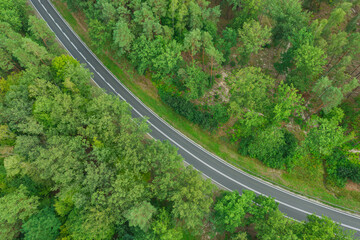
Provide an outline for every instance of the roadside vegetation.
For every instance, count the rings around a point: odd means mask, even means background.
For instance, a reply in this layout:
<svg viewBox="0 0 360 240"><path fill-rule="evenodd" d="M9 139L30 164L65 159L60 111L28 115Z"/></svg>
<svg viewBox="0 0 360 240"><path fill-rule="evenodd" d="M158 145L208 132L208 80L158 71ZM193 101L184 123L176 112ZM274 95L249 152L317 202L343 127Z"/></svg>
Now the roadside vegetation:
<svg viewBox="0 0 360 240"><path fill-rule="evenodd" d="M91 73L61 49L45 22L35 17L24 0L4 1L0 4L0 54L1 60L0 75L0 239L7 239L151 239L201 239L205 238L220 239L265 239L283 237L290 239L307 239L311 238L332 239L351 239L350 233L344 233L343 229L326 217L322 219L312 215L307 223L299 223L284 217L273 199L256 195L248 190L242 193L220 191L191 167L184 167L182 159L175 148L166 142L155 141L146 137L149 129L145 121L131 118L130 106L115 97L104 93L90 84Z"/></svg>
<svg viewBox="0 0 360 240"><path fill-rule="evenodd" d="M305 1L301 3L296 0L285 3L281 1L218 1L206 2L190 1L183 4L164 1L120 4L110 3L93 4L86 1L56 1L55 5L82 38L108 67L114 73L143 101L163 118L204 147L220 156L234 165L272 182L328 203L359 211L360 207L359 120L360 105L359 90L359 7L357 2L341 1Z"/></svg>

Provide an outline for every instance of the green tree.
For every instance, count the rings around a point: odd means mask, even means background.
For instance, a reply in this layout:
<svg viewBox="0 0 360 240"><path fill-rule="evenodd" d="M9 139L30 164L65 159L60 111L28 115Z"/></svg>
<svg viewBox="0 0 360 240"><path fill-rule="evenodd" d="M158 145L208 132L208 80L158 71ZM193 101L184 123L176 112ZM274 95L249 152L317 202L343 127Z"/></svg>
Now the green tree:
<svg viewBox="0 0 360 240"><path fill-rule="evenodd" d="M49 49L49 44L51 45L54 43L55 39L55 34L50 30L45 21L41 20L34 16L29 16L29 30L36 40L41 40L45 46Z"/></svg>
<svg viewBox="0 0 360 240"><path fill-rule="evenodd" d="M113 236L115 232L114 219L113 215L110 211L102 210L95 208L90 208L83 211L73 210L69 216L65 225L70 232L70 236L74 239L86 240L89 239L109 239Z"/></svg>
<svg viewBox="0 0 360 240"><path fill-rule="evenodd" d="M179 185L174 192L170 199L173 203L173 207L172 214L174 217L179 218L187 229L195 230L202 226L202 221L205 217L210 212L210 208L212 201L213 186L209 180L205 181L201 178L199 173L191 167L187 167L178 178Z"/></svg>
<svg viewBox="0 0 360 240"><path fill-rule="evenodd" d="M98 20L96 19L90 19L88 26L89 26L89 35L92 40L92 41L98 52L100 52L108 49L107 45L109 44L111 37L111 35L107 27ZM123 22L119 21L114 31L114 41L118 46L121 50L129 50L129 44L130 46L132 40L132 36L131 34L126 27ZM124 35L127 34L129 35Z"/></svg>
<svg viewBox="0 0 360 240"><path fill-rule="evenodd" d="M206 86L206 82L208 78L208 75L195 65L191 65L193 66L189 66L185 69L180 69L178 73L180 77L184 78L184 84L189 90L187 97L189 99L196 99L202 96L204 93Z"/></svg>
<svg viewBox="0 0 360 240"><path fill-rule="evenodd" d="M184 40L184 49L186 50L190 50L190 54L192 59L192 61L194 61L194 57L199 50L201 45L201 31L198 29L194 29L186 34Z"/></svg>
<svg viewBox="0 0 360 240"><path fill-rule="evenodd" d="M134 36L129 28L128 24L124 19L120 19L116 24L113 34L113 38L115 46L117 46L119 50L117 55L121 56L126 52L130 50L131 45L134 39ZM100 31L98 30L104 31L99 27L95 30ZM102 37L102 41L104 44L104 41Z"/></svg>
<svg viewBox="0 0 360 240"><path fill-rule="evenodd" d="M140 228L142 230L146 232L150 226L151 222L150 221L153 215L156 211L156 208L153 206L148 202L143 202L133 207L127 212L126 217L129 222L129 226L136 226Z"/></svg>
<svg viewBox="0 0 360 240"><path fill-rule="evenodd" d="M351 233L344 231L342 227L334 222L329 218L325 216L321 218L314 215L308 215L308 221L304 223L303 227L298 228L297 235L302 239L322 239L326 240L335 239L341 239L348 240L353 239Z"/></svg>
<svg viewBox="0 0 360 240"><path fill-rule="evenodd" d="M61 224L60 220L56 216L54 210L50 208L44 208L36 214L31 216L28 221L25 222L22 226L22 231L24 234L26 240L37 239L42 240L55 239L59 234L59 229Z"/></svg>
<svg viewBox="0 0 360 240"><path fill-rule="evenodd" d="M27 24L27 16L26 12L27 10L27 6L26 1L22 0L5 0L0 2L0 21L9 23L10 24L12 29L18 32L22 30L26 30Z"/></svg>
<svg viewBox="0 0 360 240"><path fill-rule="evenodd" d="M274 86L274 80L268 76L261 72L260 68L251 67L247 67L242 69L238 71L233 75L229 77L229 83L231 88L230 111L234 116L240 116L245 112L249 110L257 112L260 114L264 114L268 110L271 103L271 91Z"/></svg>
<svg viewBox="0 0 360 240"><path fill-rule="evenodd" d="M284 217L284 215L278 210L271 212L267 218L262 221L257 222L255 226L255 228L257 232L257 237L260 239L266 239L270 240L274 239L295 240L299 239L295 233L298 223L293 222L289 219Z"/></svg>
<svg viewBox="0 0 360 240"><path fill-rule="evenodd" d="M340 120L334 119L329 120L316 117L312 124L313 127L310 130L302 144L302 147L305 153L310 153L317 158L321 158L323 156L329 156L332 152L335 147L340 147L344 143L349 140L345 135L345 131L342 127L338 125Z"/></svg>
<svg viewBox="0 0 360 240"><path fill-rule="evenodd" d="M0 208L2 212L0 216L0 237L3 239L13 239L18 237L20 233L21 223L26 221L29 217L37 212L37 208L39 204L38 197L33 196L29 196L28 191L24 185L20 185L20 187L13 192L5 195L0 198Z"/></svg>
<svg viewBox="0 0 360 240"><path fill-rule="evenodd" d="M270 18L274 20L275 23L272 29L272 37L275 44L279 44L281 42L287 42L290 36L296 32L301 30L307 23L308 19L308 14L302 10L301 2L297 0L284 1L282 0L268 0L265 4L266 13Z"/></svg>
<svg viewBox="0 0 360 240"><path fill-rule="evenodd" d="M242 28L244 23L253 20L258 20L259 15L262 13L265 1L257 0L249 0L245 1L235 0L228 0L229 4L233 4L233 11L236 7L241 6L241 7L242 8L237 11L236 12L236 16L234 19L232 24L233 28L240 29Z"/></svg>
<svg viewBox="0 0 360 240"><path fill-rule="evenodd" d="M159 212L152 224L152 229L159 239L164 240L178 240L183 239L183 235L180 228L174 227L171 219L168 212L163 208L158 211Z"/></svg>
<svg viewBox="0 0 360 240"><path fill-rule="evenodd" d="M264 45L268 44L270 41L271 33L271 29L267 27L262 27L259 22L258 22L254 20L250 20L249 22L245 22L242 29L239 29L239 39L241 43L242 41L242 45L238 50L242 56L244 60L244 64L248 63L249 58L252 53L257 54L259 50L261 50L262 49Z"/></svg>
<svg viewBox="0 0 360 240"><path fill-rule="evenodd" d="M279 123L283 121L288 121L291 116L301 115L302 113L305 109L304 103L304 99L302 97L298 92L298 90L291 85L290 86L284 83L281 83L278 87L276 91L275 98L275 105L273 111L273 121Z"/></svg>
<svg viewBox="0 0 360 240"><path fill-rule="evenodd" d="M214 213L214 220L217 231L222 232L227 231L231 233L235 232L236 228L241 226L245 226L245 216L247 212L248 214L250 207L251 209L252 202L255 198L255 193L248 191L243 191L242 196L236 191L233 192L227 192L220 197L217 201L214 207L215 212Z"/></svg>
<svg viewBox="0 0 360 240"><path fill-rule="evenodd" d="M295 51L295 63L296 69L292 71L292 72L289 76L289 81L293 83L295 87L296 87L302 91L306 91L307 87L312 84L314 79L321 74L323 70L323 66L325 65L326 61L326 56L323 51L319 48L307 44L302 46Z"/></svg>

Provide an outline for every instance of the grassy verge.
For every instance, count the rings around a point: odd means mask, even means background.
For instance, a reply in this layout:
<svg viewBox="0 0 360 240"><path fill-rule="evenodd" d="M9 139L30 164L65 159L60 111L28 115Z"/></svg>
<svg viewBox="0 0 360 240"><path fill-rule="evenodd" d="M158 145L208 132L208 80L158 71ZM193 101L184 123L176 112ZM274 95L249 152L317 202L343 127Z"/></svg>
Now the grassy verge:
<svg viewBox="0 0 360 240"><path fill-rule="evenodd" d="M149 107L161 117L187 136L201 145L208 150L214 153L230 163L246 171L279 185L284 186L296 192L306 195L321 201L325 201L329 204L360 211L360 192L334 187L330 189L324 184L322 168L320 166L310 172L302 163L290 173L265 167L260 161L246 157L240 156L237 152L235 146L230 143L224 138L219 136L220 131L211 133L204 131L198 127L177 114L159 99L156 89L148 78L138 75L128 62L124 59L120 61L114 61L112 53L101 53L96 55L112 73ZM59 0L52 0L57 9L80 37L89 47L94 53L98 52L92 45L87 31L87 27L82 13L71 13L65 4Z"/></svg>

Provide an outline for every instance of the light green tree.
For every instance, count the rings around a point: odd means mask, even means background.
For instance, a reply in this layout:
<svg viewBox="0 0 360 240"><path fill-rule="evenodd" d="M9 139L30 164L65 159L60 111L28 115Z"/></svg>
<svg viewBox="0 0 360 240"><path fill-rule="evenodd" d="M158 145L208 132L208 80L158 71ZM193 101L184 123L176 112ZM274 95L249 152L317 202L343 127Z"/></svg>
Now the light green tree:
<svg viewBox="0 0 360 240"><path fill-rule="evenodd" d="M244 23L243 28L239 29L239 40L242 44L242 45L238 50L242 56L244 60L244 64L248 63L249 58L252 53L256 54L262 49L264 45L270 43L271 31L271 29L266 26L262 27L259 22L254 20L250 20L250 21Z"/></svg>

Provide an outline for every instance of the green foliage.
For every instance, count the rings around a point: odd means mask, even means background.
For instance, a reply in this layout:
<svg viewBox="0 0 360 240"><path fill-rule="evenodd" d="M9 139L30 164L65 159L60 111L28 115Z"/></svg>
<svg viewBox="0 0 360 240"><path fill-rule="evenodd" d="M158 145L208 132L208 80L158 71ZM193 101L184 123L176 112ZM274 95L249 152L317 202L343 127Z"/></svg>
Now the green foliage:
<svg viewBox="0 0 360 240"><path fill-rule="evenodd" d="M174 109L174 111L188 119L190 121L201 126L202 128L211 130L212 129L216 129L220 123L222 123L228 120L228 115L224 111L220 111L215 107L210 107L208 110L207 107L208 106L200 107L182 97L172 93L168 91L164 88L159 88L159 95L162 100L163 101Z"/></svg>
<svg viewBox="0 0 360 240"><path fill-rule="evenodd" d="M328 174L328 181L333 182L337 185L341 187L345 186L347 180L349 179L355 182L360 182L360 165L356 159L356 154L352 153L348 153L338 148L333 151L331 155L326 158L326 170Z"/></svg>
<svg viewBox="0 0 360 240"><path fill-rule="evenodd" d="M307 44L300 46L296 51L295 49L294 55L295 65L296 69L292 71L288 78L290 82L294 84L299 90L304 91L311 85L314 79L321 74L323 70L323 66L325 65L326 61L326 57L322 49L314 46Z"/></svg>
<svg viewBox="0 0 360 240"><path fill-rule="evenodd" d="M230 59L231 49L233 47L237 44L237 38L238 34L235 29L226 27L223 31L222 34L222 38L220 38L217 44L219 48L220 51L222 51L225 63L228 63Z"/></svg>
<svg viewBox="0 0 360 240"><path fill-rule="evenodd" d="M303 238L304 239L341 239L348 240L353 239L350 233L343 230L341 226L334 222L329 218L325 216L321 218L314 215L308 215L308 221L302 226L298 228L297 234Z"/></svg>
<svg viewBox="0 0 360 240"><path fill-rule="evenodd" d="M126 219L127 218L129 222L129 226L135 226L139 227L142 231L147 231L150 226L150 221L152 217L152 215L156 212L156 208L153 206L148 202L143 202L138 205L131 208L126 215Z"/></svg>
<svg viewBox="0 0 360 240"><path fill-rule="evenodd" d="M232 192L228 192L224 193L216 203L214 207L215 213L214 220L216 228L218 232L222 232L227 231L231 233L235 232L236 228L241 226L245 226L245 216L249 211L251 207L252 202L255 198L255 193L248 191L244 191L242 195L241 195L236 191Z"/></svg>
<svg viewBox="0 0 360 240"><path fill-rule="evenodd" d="M43 240L54 239L58 236L61 223L55 214L54 210L50 208L44 208L36 214L31 216L28 221L25 222L22 226L22 231L25 235L24 239L34 239Z"/></svg>
<svg viewBox="0 0 360 240"><path fill-rule="evenodd" d="M292 222L290 219L284 217L282 213L278 210L274 211L272 211L267 218L262 221L257 222L255 226L255 228L257 232L257 237L261 239L278 239L291 240L295 240L299 239L295 233L294 228L296 228L299 223Z"/></svg>
<svg viewBox="0 0 360 240"><path fill-rule="evenodd" d="M185 69L180 69L178 74L182 79L183 77L184 84L189 90L189 91L186 96L187 99L196 99L202 96L204 93L207 83L207 81L208 77L206 73L201 70L202 69L194 65L191 66L189 66Z"/></svg>
<svg viewBox="0 0 360 240"><path fill-rule="evenodd" d="M168 212L163 208L161 209L160 209L155 221L152 224L152 229L159 239L164 240L178 240L183 239L183 235L179 228L174 227Z"/></svg>
<svg viewBox="0 0 360 240"><path fill-rule="evenodd" d="M332 119L329 120L316 117L312 122L312 125L310 130L302 144L302 148L305 153L310 153L319 159L324 156L330 156L336 147L341 147L345 142L349 140L344 134L344 130L339 124L338 120Z"/></svg>
<svg viewBox="0 0 360 240"><path fill-rule="evenodd" d="M89 31L89 35L92 40L92 41L98 50L98 52L105 50L108 48L107 46L109 43L111 35L110 34L107 27L99 21L96 19L90 19L89 24L88 22ZM123 25L121 25L120 20L117 25L117 29L114 32L114 42L119 45L120 49L126 48L128 43L125 41L130 41L131 43L131 33L125 31L128 29L122 29ZM125 33L129 34L126 39L123 39ZM121 36L117 36L120 35L118 31L121 31Z"/></svg>
<svg viewBox="0 0 360 240"><path fill-rule="evenodd" d="M0 2L0 21L2 22L6 22L10 24L12 29L19 32L26 29L28 20L27 16L27 12L28 8L25 0L5 0Z"/></svg>
<svg viewBox="0 0 360 240"><path fill-rule="evenodd" d="M37 212L38 202L38 197L33 196L29 196L28 192L25 186L21 185L18 189L0 198L0 209L2 209L2 212L0 216L0 237L3 239L12 239L18 237L20 233L21 223L22 221L26 221L29 217Z"/></svg>
<svg viewBox="0 0 360 240"><path fill-rule="evenodd" d="M250 55L253 53L256 54L262 49L264 45L268 44L270 41L271 34L271 30L267 27L262 27L259 22L258 22L254 20L250 20L249 22L245 22L242 29L239 29L239 39L242 44L242 46L238 49L240 53L243 57L244 59L244 63L247 63Z"/></svg>
<svg viewBox="0 0 360 240"><path fill-rule="evenodd" d="M231 88L231 93L230 110L233 115L238 116L247 111L245 109L263 113L267 110L270 103L270 91L274 86L274 79L273 79L261 72L260 68L251 67L247 67L240 70L230 77L228 81Z"/></svg>
<svg viewBox="0 0 360 240"><path fill-rule="evenodd" d="M272 30L272 37L275 44L278 44L283 41L288 41L289 37L290 37L295 33L303 28L307 24L308 18L308 14L302 10L301 2L297 0L281 1L283 0L270 0L265 3L266 14L276 23Z"/></svg>
<svg viewBox="0 0 360 240"><path fill-rule="evenodd" d="M201 180L200 173L196 171L191 167L187 167L182 173L177 181L180 183L178 187L174 192L170 200L173 201L173 208L172 212L173 216L182 219L185 227L190 230L198 231L200 226L202 226L204 218L208 215L210 211L210 207L213 201L212 197L213 191L213 186L208 178L205 182L202 178Z"/></svg>
<svg viewBox="0 0 360 240"><path fill-rule="evenodd" d="M247 1L233 0L227 0L229 3L233 5L233 11L236 7L241 6L240 10L236 11L236 16L233 20L232 27L236 29L238 29L242 28L244 23L249 21L252 20L257 20L260 14L262 13L264 5L265 2L260 0L251 0Z"/></svg>
<svg viewBox="0 0 360 240"><path fill-rule="evenodd" d="M298 116L302 114L302 113L305 109L304 103L304 99L302 97L298 92L298 90L291 85L290 86L286 84L282 83L278 86L277 91L275 97L275 104L276 104L273 111L273 122L278 123L282 122L283 121L289 121L290 116L298 115Z"/></svg>
<svg viewBox="0 0 360 240"><path fill-rule="evenodd" d="M134 40L134 36L129 28L127 23L124 19L120 19L117 23L113 34L114 42L114 44L118 47L119 51L118 55L122 55L126 52L130 50L131 44ZM91 31L97 30L95 31L100 31L104 31L105 29L104 30L100 28L96 25L97 28ZM102 37L103 41L104 43L104 37ZM101 24L100 22L97 24ZM96 24L96 22L93 23ZM93 34L89 35L92 36L92 35ZM97 20L92 20L95 21ZM106 42L106 37L105 40Z"/></svg>
<svg viewBox="0 0 360 240"><path fill-rule="evenodd" d="M244 152L250 156L258 159L268 166L274 168L278 168L282 169L286 167L291 169L293 166L293 157L297 144L296 138L290 133L284 130L277 127L268 127L260 132L251 139L251 141L248 145L239 143Z"/></svg>

